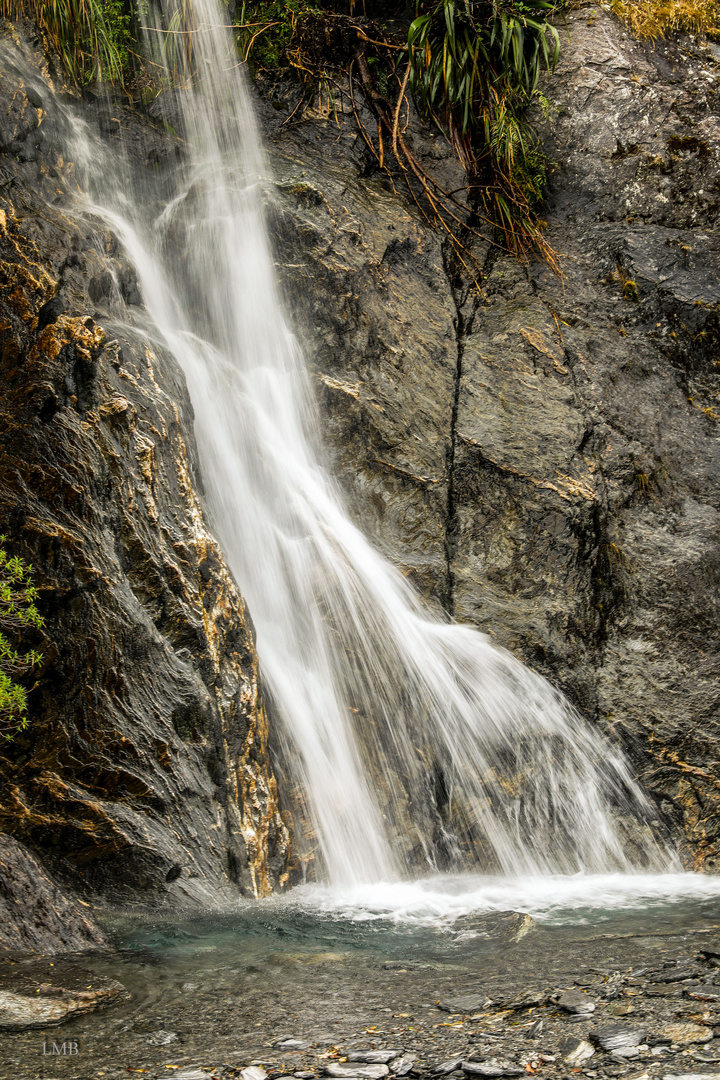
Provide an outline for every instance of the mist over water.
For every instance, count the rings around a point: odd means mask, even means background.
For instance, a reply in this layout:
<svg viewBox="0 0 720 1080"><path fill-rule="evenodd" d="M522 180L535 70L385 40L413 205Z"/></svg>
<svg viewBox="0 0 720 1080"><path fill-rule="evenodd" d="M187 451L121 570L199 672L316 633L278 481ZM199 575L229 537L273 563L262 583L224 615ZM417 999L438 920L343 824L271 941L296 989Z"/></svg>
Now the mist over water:
<svg viewBox="0 0 720 1080"><path fill-rule="evenodd" d="M187 154L167 189L168 177L136 176L91 137L81 121L68 112L68 156L75 161L87 191L85 211L97 216L118 236L136 268L149 321L148 338L171 351L183 370L190 390L209 515L253 618L263 675L277 720L282 723L285 755L317 838L319 870L334 889L312 892L314 905L365 917L450 919L454 912L516 906L533 912L560 892L582 903L586 886L611 907L621 893L649 897L677 888L693 894L692 875L662 876L681 869L676 857L658 838L655 810L637 786L619 749L602 738L549 684L475 630L433 619L398 571L381 558L349 520L335 485L325 470L317 434L320 424L304 360L283 316L262 209L271 186L241 67L214 0L194 0L196 78L180 94ZM402 879L462 868L495 876L410 882Z"/></svg>

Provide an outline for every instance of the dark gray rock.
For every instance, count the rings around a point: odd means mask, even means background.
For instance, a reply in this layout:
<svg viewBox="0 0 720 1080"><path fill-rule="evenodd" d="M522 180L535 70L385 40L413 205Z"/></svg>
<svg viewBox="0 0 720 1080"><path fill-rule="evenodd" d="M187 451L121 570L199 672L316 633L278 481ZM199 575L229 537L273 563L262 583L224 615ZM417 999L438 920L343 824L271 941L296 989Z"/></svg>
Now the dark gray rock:
<svg viewBox="0 0 720 1080"><path fill-rule="evenodd" d="M609 1051L622 1048L639 1046L643 1041L644 1033L642 1029L630 1025L610 1024L601 1026L591 1033L591 1037L602 1049Z"/></svg>
<svg viewBox="0 0 720 1080"><path fill-rule="evenodd" d="M348 1062L362 1062L370 1064L380 1064L387 1065L402 1054L401 1050L395 1049L385 1050L379 1049L377 1050L355 1050L348 1052L347 1056Z"/></svg>
<svg viewBox="0 0 720 1080"><path fill-rule="evenodd" d="M583 1016L591 1014L595 1011L596 1005L595 1001L582 991L576 990L569 990L561 993L557 996L556 1000L559 1007L570 1013Z"/></svg>
<svg viewBox="0 0 720 1080"><path fill-rule="evenodd" d="M0 244L0 514L9 550L34 564L46 627L33 643L45 655L30 702L31 723L0 754L0 828L40 853L51 874L87 895L205 904L240 890L260 896L288 878L289 832L279 812L276 783L269 757L268 730L250 618L202 513L191 409L184 380L170 356L149 348L145 335L128 328L128 307L104 288L108 276L120 282L129 303L139 302L135 280L116 242L64 211L77 195L75 175L47 138L36 165L3 159L14 184L1 189ZM38 112L17 88L49 79L44 59L35 49L0 41L0 141L31 134L38 125ZM111 110L127 130L126 149L137 165L174 144L170 137L120 103ZM59 130L64 117L48 100L41 127ZM90 124L108 104L87 105Z"/></svg>
<svg viewBox="0 0 720 1080"><path fill-rule="evenodd" d="M525 266L481 246L482 296L467 287L436 235L377 175L366 176L351 118L317 119L283 129L268 115L280 200L271 214L280 271L299 331L307 346L324 414L327 451L356 520L430 600L483 630L550 678L607 734L622 741L658 809L627 847L641 864L647 834L669 832L710 869L720 840L719 747L714 694L720 672L720 636L714 598L720 575L720 461L717 434L720 376L715 368L720 247L717 239L718 69L709 53L688 37L645 47L603 9L585 7L569 12L558 72L543 85L550 107L536 118L554 167L546 205L547 239L562 255L563 283L541 265Z"/></svg>
<svg viewBox="0 0 720 1080"><path fill-rule="evenodd" d="M0 950L50 954L109 948L109 944L105 934L95 922L86 906L82 906L57 885L47 873L38 859L20 843L7 835L0 834Z"/></svg>

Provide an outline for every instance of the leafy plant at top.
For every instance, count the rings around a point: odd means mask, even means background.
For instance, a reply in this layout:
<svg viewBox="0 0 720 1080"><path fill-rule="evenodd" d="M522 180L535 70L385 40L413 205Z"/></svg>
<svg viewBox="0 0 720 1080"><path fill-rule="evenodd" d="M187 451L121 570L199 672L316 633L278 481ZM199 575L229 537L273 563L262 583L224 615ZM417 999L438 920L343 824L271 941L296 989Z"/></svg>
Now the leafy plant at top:
<svg viewBox="0 0 720 1080"><path fill-rule="evenodd" d="M5 635L10 634L18 643L24 629L31 627L38 629L43 626L43 620L35 605L37 591L33 583L33 568L16 557L9 557L4 549L6 537L0 535L0 736L9 741L17 731L25 728L28 724L26 689L16 680L26 674L42 660L42 655L33 649L21 654Z"/></svg>
<svg viewBox="0 0 720 1080"><path fill-rule="evenodd" d="M557 257L543 237L537 215L546 180L546 159L523 111L534 98L544 100L536 88L542 70L553 70L559 54L560 35L547 19L555 6L548 0L416 0L415 19L403 34L400 21L387 25L347 14L348 0L264 0L252 7L252 18L241 28L243 56L267 74L285 62L303 86L302 98L286 122L301 114L306 104L325 93L329 105L345 95L374 163L392 179L399 172L426 219L442 226L454 251L476 280L478 267L465 242L473 233L521 257L536 253L559 273ZM408 98L411 89L420 113L437 123L452 145L468 176L468 198L445 189L422 164L405 135L410 117ZM377 13L398 14L399 3L372 4ZM363 118L363 104L373 115L373 126ZM348 82L337 77L344 67ZM246 20L249 2L241 9Z"/></svg>
<svg viewBox="0 0 720 1080"><path fill-rule="evenodd" d="M80 85L102 80L122 81L124 67L127 61L127 46L129 41L131 16L125 9L121 0L0 0L0 15L12 19L32 19L44 30L72 78Z"/></svg>
<svg viewBox="0 0 720 1080"><path fill-rule="evenodd" d="M502 231L506 246L516 254L525 254L534 247L547 257L551 254L532 216L541 198L545 179L545 163L536 138L522 114L533 98L542 70L553 71L560 53L559 31L546 18L555 6L545 0L510 4L497 0L418 0L418 14L409 29L408 44L412 88L421 111L444 130L461 160L484 217Z"/></svg>

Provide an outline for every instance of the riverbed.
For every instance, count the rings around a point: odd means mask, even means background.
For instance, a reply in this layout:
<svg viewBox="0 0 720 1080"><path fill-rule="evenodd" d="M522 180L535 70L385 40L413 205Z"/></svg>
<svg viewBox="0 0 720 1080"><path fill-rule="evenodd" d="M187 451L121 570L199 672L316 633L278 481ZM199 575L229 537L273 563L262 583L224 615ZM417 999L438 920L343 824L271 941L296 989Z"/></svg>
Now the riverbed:
<svg viewBox="0 0 720 1080"><path fill-rule="evenodd" d="M513 882L467 877L332 891L313 886L264 901L242 901L227 909L179 918L168 912L104 912L116 953L50 960L53 978L60 986L65 972L83 970L89 982L106 976L122 983L130 996L105 1010L84 1015L56 1027L0 1035L0 1079L147 1077L234 1076L251 1066L273 1076L303 1074L319 1078L355 1050L386 1049L415 1057L409 1076L435 1077L440 1066L455 1080L480 1075L606 1076L655 1077L720 1073L720 879L692 874L629 879L609 875ZM627 1030L632 1044L625 1056L602 1049L597 1035L611 1025ZM581 993L579 1013L562 1004L566 992Z"/></svg>

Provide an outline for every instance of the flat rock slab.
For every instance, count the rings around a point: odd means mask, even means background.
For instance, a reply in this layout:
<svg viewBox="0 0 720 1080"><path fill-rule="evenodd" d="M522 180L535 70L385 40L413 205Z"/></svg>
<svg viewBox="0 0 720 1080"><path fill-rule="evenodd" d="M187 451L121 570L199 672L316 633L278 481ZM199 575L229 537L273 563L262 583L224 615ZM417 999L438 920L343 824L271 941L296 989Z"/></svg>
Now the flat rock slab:
<svg viewBox="0 0 720 1080"><path fill-rule="evenodd" d="M74 1016L105 1008L129 996L122 984L109 978L92 973L71 961L58 961L54 963L45 959L31 959L7 958L0 963L0 1031L18 1031L59 1025Z"/></svg>
<svg viewBox="0 0 720 1080"><path fill-rule="evenodd" d="M561 1008L570 1013L577 1015L584 1015L589 1014L595 1011L596 1005L595 1001L586 994L580 991L571 990L561 993L557 998L557 1003Z"/></svg>
<svg viewBox="0 0 720 1080"><path fill-rule="evenodd" d="M471 914L459 917L453 924L452 930L462 936L466 935L490 939L504 940L510 942L516 942L537 927L535 921L529 914L510 910L480 914Z"/></svg>
<svg viewBox="0 0 720 1080"><path fill-rule="evenodd" d="M350 1051L347 1056L348 1062L360 1062L370 1064L388 1064L401 1055L402 1051L398 1049L393 1049L385 1050L379 1049L377 1050L363 1050Z"/></svg>
<svg viewBox="0 0 720 1080"><path fill-rule="evenodd" d="M691 1023L678 1023L668 1025L663 1027L660 1034L664 1037L670 1039L672 1043L679 1044L704 1043L710 1042L713 1038L713 1029L704 1025Z"/></svg>
<svg viewBox="0 0 720 1080"><path fill-rule="evenodd" d="M603 1025L591 1034L591 1038L600 1045L603 1050L610 1051L639 1046L643 1041L644 1033L642 1029L627 1025Z"/></svg>
<svg viewBox="0 0 720 1080"><path fill-rule="evenodd" d="M330 1064L323 1067L323 1075L342 1080L349 1078L360 1078L360 1080L380 1080L390 1074L387 1065L381 1064L353 1064L349 1062L345 1065L337 1064Z"/></svg>
<svg viewBox="0 0 720 1080"><path fill-rule="evenodd" d="M455 1013L470 1014L482 1009L489 1000L486 994L467 994L445 999L437 1002L438 1008L449 1013Z"/></svg>

